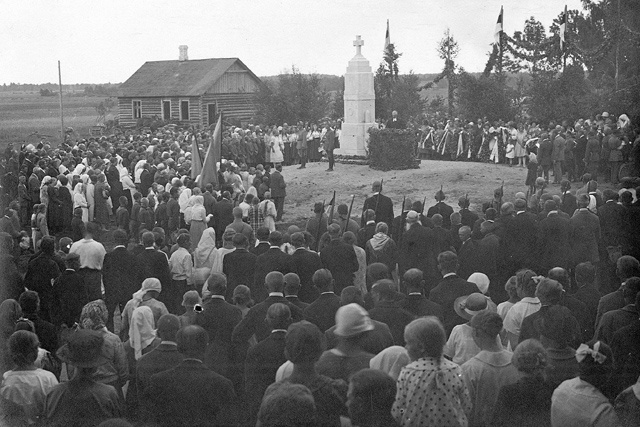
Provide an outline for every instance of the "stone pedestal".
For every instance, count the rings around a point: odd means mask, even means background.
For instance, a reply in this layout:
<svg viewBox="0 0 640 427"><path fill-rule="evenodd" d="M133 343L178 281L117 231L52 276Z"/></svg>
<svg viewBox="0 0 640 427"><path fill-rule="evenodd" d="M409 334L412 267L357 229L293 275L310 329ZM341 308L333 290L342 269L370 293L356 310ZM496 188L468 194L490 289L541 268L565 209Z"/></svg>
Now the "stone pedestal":
<svg viewBox="0 0 640 427"><path fill-rule="evenodd" d="M361 53L361 47L364 43L359 35L354 42L356 49L356 54L349 62L345 76L344 107L344 121L342 125L340 141L341 148L335 153L342 156L350 156L367 157L368 128L375 126L375 103L374 76L369 62Z"/></svg>

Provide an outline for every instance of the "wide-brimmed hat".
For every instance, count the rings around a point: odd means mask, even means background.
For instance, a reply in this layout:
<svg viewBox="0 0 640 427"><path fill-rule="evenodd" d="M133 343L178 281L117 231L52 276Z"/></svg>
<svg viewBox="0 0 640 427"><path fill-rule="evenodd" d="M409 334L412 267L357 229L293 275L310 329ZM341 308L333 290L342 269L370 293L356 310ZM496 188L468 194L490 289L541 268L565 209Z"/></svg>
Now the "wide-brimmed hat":
<svg viewBox="0 0 640 427"><path fill-rule="evenodd" d="M108 362L108 359L101 354L103 344L104 340L101 334L97 331L86 329L81 329L70 335L68 342L57 353L63 362L67 363L79 368L88 368L101 366Z"/></svg>
<svg viewBox="0 0 640 427"><path fill-rule="evenodd" d="M487 297L480 293L473 293L469 295L458 297L454 303L454 309L457 314L464 319L469 320L476 314L486 310L489 308L489 301Z"/></svg>

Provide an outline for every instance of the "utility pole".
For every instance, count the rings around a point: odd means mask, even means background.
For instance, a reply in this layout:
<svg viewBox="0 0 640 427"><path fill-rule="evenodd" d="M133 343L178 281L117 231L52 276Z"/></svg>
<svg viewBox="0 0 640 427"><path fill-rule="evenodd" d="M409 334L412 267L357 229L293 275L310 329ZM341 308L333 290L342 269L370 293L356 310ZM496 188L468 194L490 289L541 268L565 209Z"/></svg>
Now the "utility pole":
<svg viewBox="0 0 640 427"><path fill-rule="evenodd" d="M616 43L615 66L615 88L617 93L619 87L619 48L620 44L621 26L622 28L621 21L621 7L620 0L618 0L617 3L618 20L617 24L616 39Z"/></svg>
<svg viewBox="0 0 640 427"><path fill-rule="evenodd" d="M59 93L60 111L61 133L61 142L64 143L66 139L65 136L64 120L63 111L63 95L61 77L61 65L59 59L58 61L59 83Z"/></svg>

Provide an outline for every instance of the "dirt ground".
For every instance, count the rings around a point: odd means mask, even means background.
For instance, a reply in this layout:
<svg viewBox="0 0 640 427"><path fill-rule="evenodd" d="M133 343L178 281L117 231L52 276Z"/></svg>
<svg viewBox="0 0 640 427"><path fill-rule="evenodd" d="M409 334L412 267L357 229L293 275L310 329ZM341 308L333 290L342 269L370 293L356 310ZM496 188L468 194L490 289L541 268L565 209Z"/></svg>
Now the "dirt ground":
<svg viewBox="0 0 640 427"><path fill-rule="evenodd" d="M326 172L327 163L309 163L306 169L297 169L298 165L283 167L283 175L287 184L287 196L285 201L283 221L287 224L302 223L311 216L314 202L325 200L328 204L335 189L337 203L350 204L352 195L356 195L351 216L360 217L364 200L372 193L371 188L372 181L384 179L383 193L393 199L396 216L400 211L403 197L421 201L426 197L426 209L435 203L434 196L441 186L447 197L445 202L457 209L458 198L467 194L471 202L471 209L479 210L483 202L491 200L494 190L500 187L504 179L504 200L512 200L516 192L526 192L525 180L528 169L486 163L423 160L419 169L415 169L383 172L371 169L367 166L359 165L336 164L334 172Z"/></svg>

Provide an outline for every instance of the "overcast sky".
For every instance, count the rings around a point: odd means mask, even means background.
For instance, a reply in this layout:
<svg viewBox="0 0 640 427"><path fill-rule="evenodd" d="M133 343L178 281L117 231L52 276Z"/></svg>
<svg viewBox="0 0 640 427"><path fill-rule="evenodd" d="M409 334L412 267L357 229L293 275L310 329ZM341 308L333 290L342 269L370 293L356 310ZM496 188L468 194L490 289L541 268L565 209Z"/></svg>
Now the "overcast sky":
<svg viewBox="0 0 640 427"><path fill-rule="evenodd" d="M178 59L178 45L189 45L189 58L238 57L259 76L275 75L295 64L303 73L344 74L348 60L356 53L351 43L358 33L365 41L362 52L375 69L381 60L387 19L390 20L391 40L402 54L399 64L401 72L434 73L443 69L436 52L437 43L448 27L460 46L459 64L469 71L482 71L492 42L495 24L501 5L505 7L505 31L510 34L523 28L526 19L533 15L548 29L553 20L563 9L565 2L558 0L537 0L533 2L518 0L235 0L228 1L209 0L0 0L0 83L34 83L57 82L57 59L62 61L63 83L114 83L124 81L146 61ZM580 0L565 0L569 8L580 8Z"/></svg>

